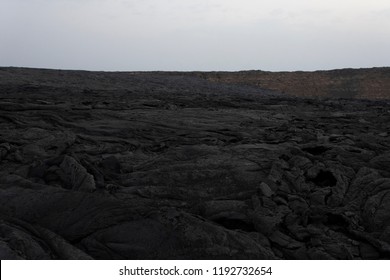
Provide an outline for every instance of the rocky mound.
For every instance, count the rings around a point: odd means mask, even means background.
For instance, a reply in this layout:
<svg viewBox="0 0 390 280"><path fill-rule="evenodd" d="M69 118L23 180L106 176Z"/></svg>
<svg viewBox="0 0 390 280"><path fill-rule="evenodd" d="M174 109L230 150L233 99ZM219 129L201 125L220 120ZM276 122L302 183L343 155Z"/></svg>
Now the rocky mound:
<svg viewBox="0 0 390 280"><path fill-rule="evenodd" d="M108 73L15 69L2 68L0 75L0 259L388 259L390 255L390 110L387 101L329 100L322 101L283 97L254 87L221 84L186 75L149 73Z"/></svg>

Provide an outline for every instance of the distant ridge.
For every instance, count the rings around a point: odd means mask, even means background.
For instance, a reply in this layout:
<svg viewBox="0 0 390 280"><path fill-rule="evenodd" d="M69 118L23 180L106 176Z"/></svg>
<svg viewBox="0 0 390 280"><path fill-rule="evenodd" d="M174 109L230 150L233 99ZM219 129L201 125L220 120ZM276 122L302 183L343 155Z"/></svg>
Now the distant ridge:
<svg viewBox="0 0 390 280"><path fill-rule="evenodd" d="M0 67L0 84L6 84L15 83L19 84L66 83L71 80L72 85L102 83L108 86L119 87L123 88L126 87L126 80L129 74L136 75L169 75L190 77L191 76L204 79L208 81L226 84L232 84L252 86L267 90L292 96L312 98L346 98L369 99L390 99L390 67L351 69L341 69L321 71L274 72L255 70L232 72L223 71L203 72L199 71L187 72L170 71L132 72L114 72L71 70L60 70L8 67Z"/></svg>
<svg viewBox="0 0 390 280"><path fill-rule="evenodd" d="M233 72L210 72L199 74L205 79L217 82L251 85L270 90L295 96L302 97L335 98L383 99L390 99L390 67L383 67L381 68L347 69L339 69L335 70L306 72L307 71L285 72L247 71Z"/></svg>

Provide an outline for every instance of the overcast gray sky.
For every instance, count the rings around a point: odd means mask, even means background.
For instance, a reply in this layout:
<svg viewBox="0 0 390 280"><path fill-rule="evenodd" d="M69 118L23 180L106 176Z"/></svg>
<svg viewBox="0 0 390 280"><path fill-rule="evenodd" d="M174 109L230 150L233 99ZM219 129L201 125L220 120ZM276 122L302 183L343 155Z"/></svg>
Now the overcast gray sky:
<svg viewBox="0 0 390 280"><path fill-rule="evenodd" d="M0 66L17 66L64 69L105 70L244 70L254 69L276 71L287 70L309 70L390 66L390 0L196 0L0 0Z"/></svg>

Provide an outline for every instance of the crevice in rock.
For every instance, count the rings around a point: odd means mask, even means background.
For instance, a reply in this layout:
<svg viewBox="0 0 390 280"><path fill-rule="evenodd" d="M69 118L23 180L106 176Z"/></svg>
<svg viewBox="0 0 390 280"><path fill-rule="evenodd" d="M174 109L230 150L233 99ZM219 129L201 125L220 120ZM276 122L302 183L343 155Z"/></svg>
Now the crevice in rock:
<svg viewBox="0 0 390 280"><path fill-rule="evenodd" d="M316 147L311 147L303 148L302 150L309 153L313 155L320 155L324 153L330 149L330 148L322 146L314 146Z"/></svg>
<svg viewBox="0 0 390 280"><path fill-rule="evenodd" d="M235 230L237 229L248 232L255 232L256 230L253 224L245 222L245 221L237 219L221 218L215 220L213 221L219 224L228 229Z"/></svg>

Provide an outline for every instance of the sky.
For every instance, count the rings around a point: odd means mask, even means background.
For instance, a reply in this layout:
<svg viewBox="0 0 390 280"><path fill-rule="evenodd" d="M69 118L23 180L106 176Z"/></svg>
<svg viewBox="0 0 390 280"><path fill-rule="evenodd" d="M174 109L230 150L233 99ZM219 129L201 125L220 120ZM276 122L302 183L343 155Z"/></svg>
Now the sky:
<svg viewBox="0 0 390 280"><path fill-rule="evenodd" d="M221 71L260 70L271 71L322 70L344 68L360 68L390 66L390 0L224 0L0 0L0 66L6 66L113 71Z"/></svg>

